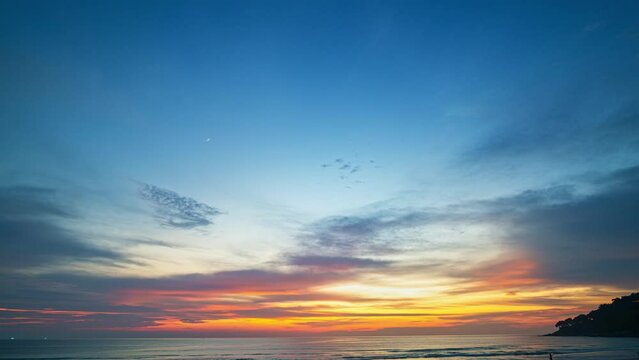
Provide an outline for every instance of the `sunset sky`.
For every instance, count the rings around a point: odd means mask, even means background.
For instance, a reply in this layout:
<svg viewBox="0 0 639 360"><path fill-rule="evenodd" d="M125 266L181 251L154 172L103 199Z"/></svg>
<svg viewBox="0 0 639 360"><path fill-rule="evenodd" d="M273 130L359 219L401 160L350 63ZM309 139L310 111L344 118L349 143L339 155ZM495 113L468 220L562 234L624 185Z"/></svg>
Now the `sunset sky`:
<svg viewBox="0 0 639 360"><path fill-rule="evenodd" d="M8 0L0 2L0 337L131 336L263 336L325 334L418 334L547 333L560 320L639 289L639 1L112 1L48 1Z"/></svg>

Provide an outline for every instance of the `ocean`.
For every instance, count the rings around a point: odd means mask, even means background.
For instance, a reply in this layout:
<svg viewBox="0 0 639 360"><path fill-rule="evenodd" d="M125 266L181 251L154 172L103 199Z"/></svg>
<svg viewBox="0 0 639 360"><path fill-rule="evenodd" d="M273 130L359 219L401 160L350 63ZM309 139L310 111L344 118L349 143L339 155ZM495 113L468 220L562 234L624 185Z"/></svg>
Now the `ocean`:
<svg viewBox="0 0 639 360"><path fill-rule="evenodd" d="M380 359L451 359L455 360L478 359L506 360L527 359L548 359L548 353L553 353L554 360L571 359L625 360L637 358L639 350L639 338L550 337L497 335L487 336L442 336L394 336L271 338L233 338L189 339L96 339L0 340L0 359L55 359L59 360L86 359L96 360L117 359L133 360L138 359L190 360L205 359L253 359L257 360L294 359L344 359L357 360Z"/></svg>

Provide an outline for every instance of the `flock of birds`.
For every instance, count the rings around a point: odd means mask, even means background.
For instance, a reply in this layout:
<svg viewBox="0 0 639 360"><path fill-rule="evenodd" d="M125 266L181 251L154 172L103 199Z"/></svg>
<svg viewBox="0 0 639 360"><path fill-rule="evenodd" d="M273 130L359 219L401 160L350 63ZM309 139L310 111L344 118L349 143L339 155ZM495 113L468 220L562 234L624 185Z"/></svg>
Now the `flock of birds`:
<svg viewBox="0 0 639 360"><path fill-rule="evenodd" d="M363 163L347 160L343 158L337 158L332 161L321 164L320 166L325 169L332 168L336 170L340 180L347 182L346 188L351 189L353 185L358 184L364 183L364 181L357 179L353 179L364 167ZM370 160L365 164L370 167L379 168L379 167L375 160ZM204 139L204 143L208 143L213 140L209 137Z"/></svg>
<svg viewBox="0 0 639 360"><path fill-rule="evenodd" d="M351 189L353 184L360 184L364 182L359 179L353 179L365 166L361 163L347 160L343 158L337 158L330 162L325 163L321 164L321 168L327 169L331 168L335 170L338 175L340 180L347 182L346 188ZM369 160L367 165L377 168L379 167L374 160Z"/></svg>

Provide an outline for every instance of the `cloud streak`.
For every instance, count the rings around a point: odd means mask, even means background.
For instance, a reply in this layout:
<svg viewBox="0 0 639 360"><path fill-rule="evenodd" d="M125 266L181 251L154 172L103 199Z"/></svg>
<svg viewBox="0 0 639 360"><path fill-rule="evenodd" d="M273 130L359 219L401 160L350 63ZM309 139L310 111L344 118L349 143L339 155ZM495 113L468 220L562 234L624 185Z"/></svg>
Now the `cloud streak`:
<svg viewBox="0 0 639 360"><path fill-rule="evenodd" d="M402 245L408 242L417 245L432 245L429 238L407 236L407 231L414 230L435 237L428 230L434 227L450 226L489 226L500 229L499 241L503 243L502 250L512 253L513 262L506 262L506 269L526 265L527 273L514 281L520 284L544 281L618 286L627 288L639 286L635 275L639 270L639 245L636 240L639 229L635 214L639 213L639 166L632 166L587 179L588 192L579 192L577 184L567 183L546 188L527 190L517 194L490 199L464 202L437 209L408 209L380 211L363 215L325 218L311 224L301 236L300 243L307 253L313 251L320 256L293 258L294 262L314 264L329 263L343 255L388 254L402 250ZM352 261L354 267L358 261L356 256ZM458 276L453 272L443 271L452 276Z"/></svg>
<svg viewBox="0 0 639 360"><path fill-rule="evenodd" d="M521 123L517 123L499 130L481 142L465 154L464 158L471 162L485 162L497 160L518 161L533 156L552 157L552 162L585 158L589 159L624 155L628 153L637 153L639 149L639 107L636 102L618 108L615 112L597 121L593 121L592 115L580 117L581 112L566 105L558 105L550 110L548 114L534 110L530 112L539 118L532 121L537 125L532 127L526 122L527 127L523 128Z"/></svg>
<svg viewBox="0 0 639 360"><path fill-rule="evenodd" d="M310 225L302 236L302 244L307 247L320 249L325 252L367 253L373 251L392 250L393 244L397 244L397 238L392 236L392 232L423 225L431 221L433 215L424 210L414 210L409 209L398 211L385 211L357 216L341 216L322 219Z"/></svg>
<svg viewBox="0 0 639 360"><path fill-rule="evenodd" d="M639 165L613 172L605 178L605 182L597 192L558 204L530 208L523 214L515 219L511 231L511 237L533 253L541 264L540 271L546 277L570 282L611 284L623 286L639 287L639 280L634 274L639 273L639 245L637 238L639 231L639 223L636 216L639 212Z"/></svg>
<svg viewBox="0 0 639 360"><path fill-rule="evenodd" d="M392 263L389 261L377 260L373 259L341 256L301 255L297 255L290 257L289 262L292 265L316 269L347 270L357 268L381 268L389 266Z"/></svg>
<svg viewBox="0 0 639 360"><path fill-rule="evenodd" d="M76 217L70 211L56 201L56 191L48 188L30 187L6 187L0 189L0 270L13 271L20 269L56 264L72 261L94 261L117 262L126 261L122 255L113 251L95 246L82 240L80 236L62 225L64 220L68 220Z"/></svg>

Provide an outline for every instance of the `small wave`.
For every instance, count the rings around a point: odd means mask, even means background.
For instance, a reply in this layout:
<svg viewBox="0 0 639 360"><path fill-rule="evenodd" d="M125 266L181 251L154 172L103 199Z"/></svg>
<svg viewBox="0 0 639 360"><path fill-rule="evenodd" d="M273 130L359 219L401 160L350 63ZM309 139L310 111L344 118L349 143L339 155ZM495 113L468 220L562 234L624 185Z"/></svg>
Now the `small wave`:
<svg viewBox="0 0 639 360"><path fill-rule="evenodd" d="M411 350L403 351L399 354L395 354L366 356L348 356L342 357L343 359L356 360L367 360L390 359L429 358L447 358L458 357L475 358L479 357L486 358L493 357L516 356L529 356L546 355L550 351L500 351L488 352L448 351L444 352L433 350L420 351L419 348L415 350ZM554 352L552 353L559 354L559 352Z"/></svg>

